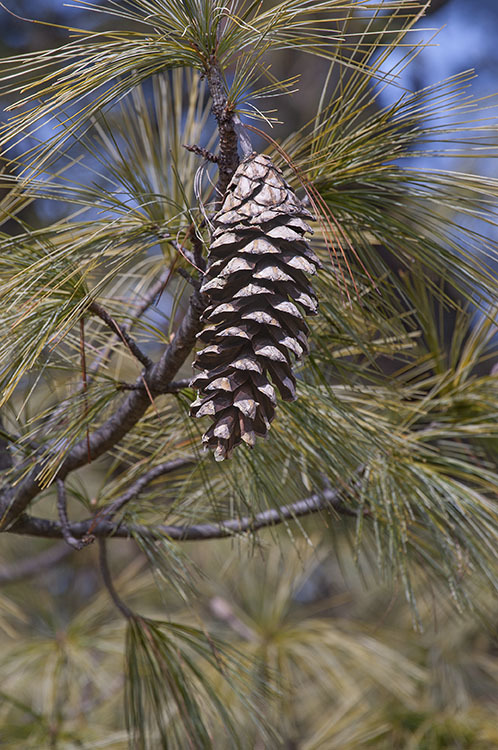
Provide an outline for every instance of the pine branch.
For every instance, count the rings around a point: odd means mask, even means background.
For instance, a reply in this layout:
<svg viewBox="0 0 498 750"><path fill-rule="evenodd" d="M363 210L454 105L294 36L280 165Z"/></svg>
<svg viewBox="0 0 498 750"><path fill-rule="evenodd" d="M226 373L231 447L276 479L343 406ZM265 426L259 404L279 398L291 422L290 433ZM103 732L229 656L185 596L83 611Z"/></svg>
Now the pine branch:
<svg viewBox="0 0 498 750"><path fill-rule="evenodd" d="M177 393L186 388L190 387L191 379L190 378L186 379L182 379L175 381L171 381L161 393Z"/></svg>
<svg viewBox="0 0 498 750"><path fill-rule="evenodd" d="M229 183L239 163L239 159L237 150L238 140L234 124L233 111L228 102L225 94L222 76L219 68L213 58L206 73L206 77L213 102L212 110L217 122L219 134L219 153L218 158L219 176L217 185L218 201L219 206Z"/></svg>
<svg viewBox="0 0 498 750"><path fill-rule="evenodd" d="M170 382L166 387L159 392L162 394L170 394L177 393L186 388L190 387L192 379L188 378ZM129 391L134 390L140 390L144 389L143 380L138 383L131 383L121 382L116 384L117 390Z"/></svg>
<svg viewBox="0 0 498 750"><path fill-rule="evenodd" d="M99 516L110 520L132 500L136 498L144 488L157 478L181 468L186 468L195 464L195 459L193 458L182 458L176 459L159 464L148 471L137 480L121 495L108 506Z"/></svg>
<svg viewBox="0 0 498 750"><path fill-rule="evenodd" d="M156 299L162 292L171 276L171 268L166 268L165 270L151 287L134 313L133 319L130 319L121 326L121 331L126 334L131 330L134 322L142 317L154 303ZM89 373L92 377L97 373L99 369L110 357L112 353L114 344L118 337L116 332L114 336L108 343L99 353L93 362L89 369ZM144 387L142 382L141 387Z"/></svg>
<svg viewBox="0 0 498 750"><path fill-rule="evenodd" d="M214 163L218 163L219 160L217 156L207 149L198 145L194 144L190 145L186 144L183 144L183 148L192 153L194 153L207 161Z"/></svg>
<svg viewBox="0 0 498 750"><path fill-rule="evenodd" d="M125 327L119 325L114 319L101 305L94 301L89 307L88 310L98 316L125 344L131 352L142 364L148 370L152 365L152 360L146 355L142 351L128 333Z"/></svg>
<svg viewBox="0 0 498 750"><path fill-rule="evenodd" d="M186 314L173 340L157 363L152 369L147 382L153 394L164 392L195 346L197 334L202 326L200 317L207 304L205 297L197 291L194 291Z"/></svg>
<svg viewBox="0 0 498 750"><path fill-rule="evenodd" d="M180 268L178 270L178 274L185 280L195 289L199 289L201 284L201 280L194 278L186 269Z"/></svg>
<svg viewBox="0 0 498 750"><path fill-rule="evenodd" d="M276 526L287 521L321 512L333 510L340 515L356 517L357 513L342 502L342 489L326 490L294 503L263 511L251 517L247 516L239 519L228 519L219 523L209 523L186 526L160 525L151 528L144 526L113 523L105 519L96 522L92 519L70 524L69 529L71 534L77 538L83 537L89 533L98 538L128 538L134 534L154 539L167 538L174 541L185 541L219 539L230 537L238 534L253 533L262 529ZM5 532L47 538L60 538L62 534L61 524L53 521L24 514Z"/></svg>

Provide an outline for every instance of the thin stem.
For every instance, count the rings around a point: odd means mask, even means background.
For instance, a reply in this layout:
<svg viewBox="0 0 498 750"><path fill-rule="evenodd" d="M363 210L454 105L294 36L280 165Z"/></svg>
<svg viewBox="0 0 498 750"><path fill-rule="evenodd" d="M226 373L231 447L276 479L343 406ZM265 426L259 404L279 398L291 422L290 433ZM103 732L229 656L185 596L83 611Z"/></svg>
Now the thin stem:
<svg viewBox="0 0 498 750"><path fill-rule="evenodd" d="M181 379L176 381L172 381L167 385L165 390L162 391L162 393L177 393L186 388L190 387L191 379L190 378L186 379Z"/></svg>
<svg viewBox="0 0 498 750"><path fill-rule="evenodd" d="M192 145L182 144L185 149L190 152L194 153L199 156L203 158L207 161L218 164L219 157L207 149L198 145L194 144Z"/></svg>
<svg viewBox="0 0 498 750"><path fill-rule="evenodd" d="M135 320L142 317L149 308L154 304L156 300L163 292L170 278L170 269L166 267L166 270L162 273L154 284L150 287L139 306L137 307L133 317ZM132 323L131 321L122 326L125 331L129 331L132 327Z"/></svg>
<svg viewBox="0 0 498 750"><path fill-rule="evenodd" d="M178 274L183 278L195 289L199 289L201 285L201 280L194 278L186 269L180 268L178 270Z"/></svg>
<svg viewBox="0 0 498 750"><path fill-rule="evenodd" d="M71 532L67 511L67 500L64 481L59 479L57 482L57 505L62 535L66 543L75 550L80 550L88 544L90 540L88 538L78 539L73 536Z"/></svg>
<svg viewBox="0 0 498 750"><path fill-rule="evenodd" d="M196 268L200 270L201 273L204 273L206 269L206 260L203 255L203 244L201 240L198 236L194 230L191 237L191 241L193 248L194 259Z"/></svg>
<svg viewBox="0 0 498 750"><path fill-rule="evenodd" d="M182 379L177 381L173 381L158 392L158 393L165 394L177 393L186 388L190 387L191 379ZM117 390L129 391L130 390L138 390L143 389L143 382L129 383L124 382L116 383Z"/></svg>
<svg viewBox="0 0 498 750"><path fill-rule="evenodd" d="M89 307L89 311L92 312L105 322L108 327L121 338L121 339L132 353L143 365L148 370L153 364L151 359L143 353L136 343L127 332L125 328L119 325L117 322L101 305L94 301Z"/></svg>
<svg viewBox="0 0 498 750"><path fill-rule="evenodd" d="M85 334L85 320L83 316L80 319L80 353L82 373L82 387L81 389L84 395L84 419L86 420L88 413L88 385L87 372L86 357ZM89 429L87 424L86 430L86 434L88 457L88 463L91 463L91 452L89 438Z"/></svg>
<svg viewBox="0 0 498 750"><path fill-rule="evenodd" d="M0 416L0 472L12 468L12 456L9 449L9 442L15 443L15 439L10 439L6 432L5 432L1 415Z"/></svg>
<svg viewBox="0 0 498 750"><path fill-rule="evenodd" d="M99 516L110 520L132 500L136 498L144 488L157 478L182 468L186 468L195 464L195 458L181 458L168 461L155 466L130 485L128 489L108 506Z"/></svg>
<svg viewBox="0 0 498 750"><path fill-rule="evenodd" d="M103 539L99 539L99 560L102 577L105 585L113 602L118 610L121 612L126 619L134 619L135 616L131 609L121 600L114 586L108 564L107 556L106 541Z"/></svg>
<svg viewBox="0 0 498 750"><path fill-rule="evenodd" d="M171 277L171 269L167 268L150 288L140 304L136 309L134 316L121 326L121 330L127 333L132 329L134 322L143 316L165 289ZM89 373L93 376L97 373L100 368L110 357L112 353L114 344L118 337L116 333L113 338L98 354L89 369Z"/></svg>

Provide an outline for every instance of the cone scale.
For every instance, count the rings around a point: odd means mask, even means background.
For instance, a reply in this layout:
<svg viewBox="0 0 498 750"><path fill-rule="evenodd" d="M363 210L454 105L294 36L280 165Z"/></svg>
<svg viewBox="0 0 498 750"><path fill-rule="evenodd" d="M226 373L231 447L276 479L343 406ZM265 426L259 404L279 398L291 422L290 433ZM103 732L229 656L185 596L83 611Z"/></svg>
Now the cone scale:
<svg viewBox="0 0 498 750"><path fill-rule="evenodd" d="M257 436L265 437L274 417L278 391L282 400L291 401L296 398L296 383L291 364L308 352L307 329L303 316L316 314L317 302L307 277L321 266L305 238L305 233L312 231L306 222L311 216L267 155L252 154L241 162L228 187L222 207L213 220L214 230L209 251L208 266L200 290L208 296L209 304L203 315L204 328L197 337L204 347L197 355L193 366L200 370L191 383L199 392L199 397L191 406L191 416L210 416L213 420L203 439L218 461L229 457L235 447L243 443L253 446Z"/></svg>

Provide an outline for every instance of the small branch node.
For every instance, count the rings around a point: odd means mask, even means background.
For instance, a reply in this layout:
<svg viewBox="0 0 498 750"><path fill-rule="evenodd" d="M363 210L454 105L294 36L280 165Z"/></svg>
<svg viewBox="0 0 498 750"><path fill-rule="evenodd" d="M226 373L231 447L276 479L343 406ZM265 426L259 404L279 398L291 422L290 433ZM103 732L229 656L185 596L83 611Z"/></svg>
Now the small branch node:
<svg viewBox="0 0 498 750"><path fill-rule="evenodd" d="M82 550L89 542L86 538L76 539L71 533L69 521L67 513L67 500L65 486L63 480L59 479L57 481L57 490L58 500L57 505L62 534L65 541L69 546L76 550Z"/></svg>
<svg viewBox="0 0 498 750"><path fill-rule="evenodd" d="M199 279L195 279L186 269L180 268L178 270L178 274L188 282L195 290L199 290L201 283Z"/></svg>
<svg viewBox="0 0 498 750"><path fill-rule="evenodd" d="M115 384L116 390L120 391L143 390L143 383L135 383L117 382Z"/></svg>
<svg viewBox="0 0 498 750"><path fill-rule="evenodd" d="M207 149L198 145L194 144L192 145L182 144L184 148L188 151L196 154L202 157L207 161L217 164L219 160L219 157Z"/></svg>
<svg viewBox="0 0 498 750"><path fill-rule="evenodd" d="M177 393L186 388L189 388L191 383L191 379L187 378L188 379L183 379L175 381L171 381L160 393L168 393L172 394Z"/></svg>

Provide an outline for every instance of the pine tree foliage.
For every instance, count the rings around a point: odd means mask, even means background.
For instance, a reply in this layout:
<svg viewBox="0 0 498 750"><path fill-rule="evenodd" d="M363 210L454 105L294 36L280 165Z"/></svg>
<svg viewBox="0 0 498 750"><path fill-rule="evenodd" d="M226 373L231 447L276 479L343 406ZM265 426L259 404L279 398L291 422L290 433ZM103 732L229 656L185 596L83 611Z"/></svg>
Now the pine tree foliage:
<svg viewBox="0 0 498 750"><path fill-rule="evenodd" d="M494 718L498 689L497 645L486 626L496 620L498 525L498 390L495 371L497 179L465 172L464 161L493 155L494 119L471 95L469 71L416 93L403 90L400 75L425 44L418 35L428 2L347 0L287 0L265 4L240 0L109 0L75 3L100 30L70 29L67 45L0 61L1 88L11 114L0 128L3 157L0 251L1 532L5 559L17 564L0 569L1 674L0 745L7 747L217 747L384 748L491 747L498 742ZM278 80L270 66L289 55L314 66L321 86L302 126L277 122L283 95L301 96L297 79ZM101 542L100 563L106 588L99 584L94 536ZM43 586L21 581L44 569ZM34 227L25 220L27 206L39 217ZM202 450L202 432L218 458ZM64 539L48 546L31 538ZM389 91L392 104L381 105L382 91Z"/></svg>

